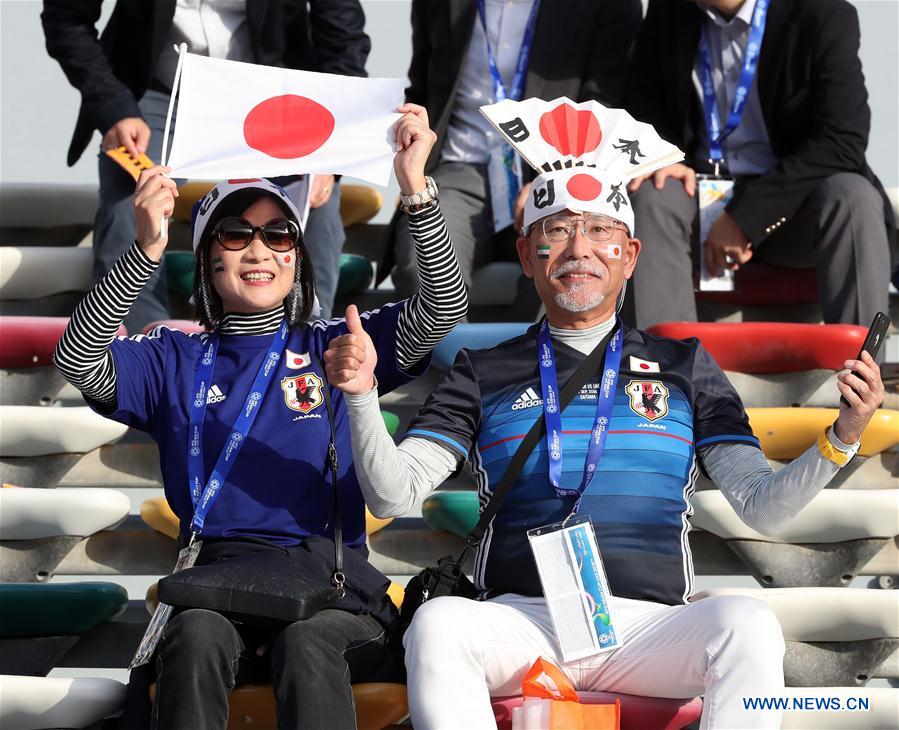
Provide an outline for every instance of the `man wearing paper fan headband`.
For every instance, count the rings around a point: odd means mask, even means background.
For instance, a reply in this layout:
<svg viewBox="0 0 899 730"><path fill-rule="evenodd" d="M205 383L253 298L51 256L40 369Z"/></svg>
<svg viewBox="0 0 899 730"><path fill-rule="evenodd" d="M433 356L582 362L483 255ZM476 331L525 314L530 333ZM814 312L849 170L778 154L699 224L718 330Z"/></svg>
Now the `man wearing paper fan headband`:
<svg viewBox="0 0 899 730"><path fill-rule="evenodd" d="M661 338L622 325L616 313L641 251L625 186L629 169L654 170L679 152L621 111L583 104L572 107L593 117L608 144L596 140L592 156L562 157L534 123L550 107L571 102L529 100L481 109L535 169L544 169L531 186L517 249L525 274L533 279L547 316L522 335L485 350L462 350L397 447L383 426L372 372L377 361L364 337L351 347L329 349L329 379L346 393L356 469L369 509L379 516L402 515L469 461L477 482L481 520L466 542L475 552L473 584L460 581L453 593L421 602L404 637L411 719L416 728L495 728L490 696L518 695L528 669L541 655L558 664L576 689L675 698L705 695L701 728L780 728L779 712L744 710L742 696L778 696L783 688L783 636L775 615L763 602L735 595L689 602L694 591L688 517L699 461L744 521L762 534L777 534L851 458L884 390L872 359L850 363L859 375L841 374L839 388L850 403L814 447L776 473L767 465L735 389L698 341Z"/></svg>

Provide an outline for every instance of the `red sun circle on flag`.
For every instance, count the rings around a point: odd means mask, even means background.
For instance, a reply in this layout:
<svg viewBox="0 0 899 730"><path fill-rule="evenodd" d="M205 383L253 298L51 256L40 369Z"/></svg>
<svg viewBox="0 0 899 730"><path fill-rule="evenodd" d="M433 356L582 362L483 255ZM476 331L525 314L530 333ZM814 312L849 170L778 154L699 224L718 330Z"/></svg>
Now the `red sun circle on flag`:
<svg viewBox="0 0 899 730"><path fill-rule="evenodd" d="M650 365L646 363L640 363L640 365L639 367L644 370L648 370L650 369Z"/></svg>
<svg viewBox="0 0 899 730"><path fill-rule="evenodd" d="M285 264L289 264L291 261L291 256L288 254L283 256L283 260Z"/></svg>
<svg viewBox="0 0 899 730"><path fill-rule="evenodd" d="M303 364L303 359L300 357L295 357L293 360L293 364L297 366L302 366Z"/></svg>
<svg viewBox="0 0 899 730"><path fill-rule="evenodd" d="M612 258L621 258L621 250L620 246L614 246L610 248L610 254Z"/></svg>
<svg viewBox="0 0 899 730"><path fill-rule="evenodd" d="M334 116L329 110L317 102L306 97L290 94L268 98L256 105L246 116L243 126L244 137L248 146L272 157L280 159L294 159L308 155L316 151L330 138L335 126Z"/></svg>
<svg viewBox="0 0 899 730"><path fill-rule="evenodd" d="M599 196L602 190L602 185L600 181L588 174L581 174L573 175L566 184L566 188L571 195L578 200L587 201L593 200Z"/></svg>

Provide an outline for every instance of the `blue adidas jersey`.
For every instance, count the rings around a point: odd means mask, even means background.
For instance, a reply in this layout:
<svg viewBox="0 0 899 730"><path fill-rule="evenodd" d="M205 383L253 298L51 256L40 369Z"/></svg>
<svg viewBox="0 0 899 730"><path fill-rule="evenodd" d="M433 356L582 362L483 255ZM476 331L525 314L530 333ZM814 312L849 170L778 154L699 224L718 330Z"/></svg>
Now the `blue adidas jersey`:
<svg viewBox="0 0 899 730"><path fill-rule="evenodd" d="M693 569L688 540L690 501L696 475L696 447L720 441L759 442L752 434L741 400L717 364L696 340L677 341L626 328L614 407L605 449L597 473L586 491L579 513L591 515L613 595L670 604L683 603L693 591ZM489 350L461 351L453 367L426 402L407 434L429 439L472 462L482 507L503 475L514 452L537 418L543 417L537 358L537 326L523 335ZM543 595L525 532L564 519L572 509L574 497L559 498L548 479L548 455L544 437L526 460L521 474L486 533L476 558L475 583L487 596L508 593ZM600 372L582 388L563 413L563 488L576 489L581 481L595 411ZM563 385L584 357L582 353L555 340L559 385Z"/></svg>
<svg viewBox="0 0 899 730"><path fill-rule="evenodd" d="M202 534L205 538L256 537L287 546L299 544L309 534L332 536L328 523L332 496L331 475L326 463L329 429L327 411L322 391L324 374L319 363L332 338L347 333L345 319L333 319L290 331L284 356L232 470L208 516ZM102 414L150 434L158 445L166 498L180 520L183 537L193 515L187 471L189 409L199 357L207 335L191 335L162 327L150 335L116 339L111 345L117 376L117 411ZM242 407L273 335L222 335L207 398L203 440L205 472L207 479ZM344 541L351 546L365 545L364 504L353 464L348 418L342 391L331 388L338 456ZM400 302L361 315L363 326L372 338L379 356L376 372L381 394L390 391L426 370L429 357L418 363L413 372L401 371L396 362L396 321L405 304Z"/></svg>

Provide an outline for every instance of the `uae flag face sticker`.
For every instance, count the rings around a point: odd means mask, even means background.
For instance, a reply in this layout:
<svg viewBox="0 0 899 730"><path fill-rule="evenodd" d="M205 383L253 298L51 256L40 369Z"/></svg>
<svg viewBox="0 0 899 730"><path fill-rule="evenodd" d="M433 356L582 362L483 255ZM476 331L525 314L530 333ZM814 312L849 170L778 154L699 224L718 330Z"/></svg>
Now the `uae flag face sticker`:
<svg viewBox="0 0 899 730"><path fill-rule="evenodd" d="M543 244L537 244L537 257L541 259L548 259L550 254L551 246Z"/></svg>
<svg viewBox="0 0 899 730"><path fill-rule="evenodd" d="M185 54L177 97L178 107L169 161L173 176L210 180L263 177L309 173L350 175L381 186L388 184L395 150L391 144L393 124L402 116L394 110L403 102L403 79L361 78L286 69Z"/></svg>

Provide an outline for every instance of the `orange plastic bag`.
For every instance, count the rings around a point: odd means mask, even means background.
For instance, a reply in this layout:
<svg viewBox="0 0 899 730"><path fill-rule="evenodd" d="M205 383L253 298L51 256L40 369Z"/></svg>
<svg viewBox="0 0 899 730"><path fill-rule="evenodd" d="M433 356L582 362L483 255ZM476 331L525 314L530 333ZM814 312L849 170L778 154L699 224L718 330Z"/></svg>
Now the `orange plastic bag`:
<svg viewBox="0 0 899 730"><path fill-rule="evenodd" d="M512 730L619 730L620 714L620 701L616 699L614 703L594 704L582 704L572 684L557 666L541 656L533 665L523 681L524 704L512 711Z"/></svg>

